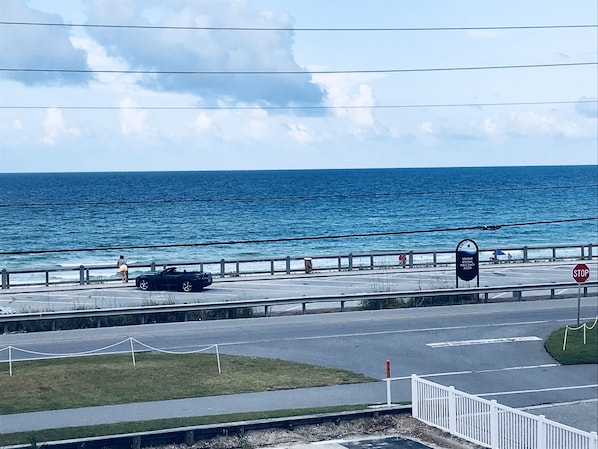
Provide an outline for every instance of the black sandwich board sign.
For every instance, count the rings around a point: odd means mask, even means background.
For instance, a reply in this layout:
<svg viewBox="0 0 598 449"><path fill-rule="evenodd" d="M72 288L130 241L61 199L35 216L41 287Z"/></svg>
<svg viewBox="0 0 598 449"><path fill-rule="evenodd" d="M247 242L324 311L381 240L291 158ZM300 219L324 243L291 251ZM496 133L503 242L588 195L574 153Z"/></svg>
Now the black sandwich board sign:
<svg viewBox="0 0 598 449"><path fill-rule="evenodd" d="M459 288L459 279L466 281L470 281L477 277L477 285L479 288L479 264L478 245L472 240L468 239L464 239L456 246L456 287Z"/></svg>

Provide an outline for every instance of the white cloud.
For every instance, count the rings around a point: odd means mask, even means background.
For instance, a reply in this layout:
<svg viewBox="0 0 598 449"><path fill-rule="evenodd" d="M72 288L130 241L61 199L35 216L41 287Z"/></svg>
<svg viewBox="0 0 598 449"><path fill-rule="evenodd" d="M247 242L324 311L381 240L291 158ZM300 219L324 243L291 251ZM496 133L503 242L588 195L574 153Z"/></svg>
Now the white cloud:
<svg viewBox="0 0 598 449"><path fill-rule="evenodd" d="M311 144L315 139L315 135L314 131L303 124L296 123L298 124L289 124L288 129L288 135L295 141L303 145Z"/></svg>
<svg viewBox="0 0 598 449"><path fill-rule="evenodd" d="M80 136L80 131L76 128L67 126L63 118L62 113L58 108L49 108L46 112L46 116L43 122L43 126L45 134L41 141L48 145L55 145L58 139L62 137Z"/></svg>
<svg viewBox="0 0 598 449"><path fill-rule="evenodd" d="M133 135L144 138L150 137L154 133L147 123L148 112L144 110L134 109L138 106L135 101L129 98L126 98L120 102L120 113L119 111L121 131L124 136Z"/></svg>
<svg viewBox="0 0 598 449"><path fill-rule="evenodd" d="M203 134L209 132L213 128L214 124L212 118L204 112L200 112L197 116L194 121L193 125L193 129L198 133Z"/></svg>
<svg viewBox="0 0 598 449"><path fill-rule="evenodd" d="M575 138L582 137L584 133L578 124L569 120L558 120L554 117L549 116L530 111L516 111L511 113L510 117L513 126L516 131L532 135L563 136L569 138Z"/></svg>

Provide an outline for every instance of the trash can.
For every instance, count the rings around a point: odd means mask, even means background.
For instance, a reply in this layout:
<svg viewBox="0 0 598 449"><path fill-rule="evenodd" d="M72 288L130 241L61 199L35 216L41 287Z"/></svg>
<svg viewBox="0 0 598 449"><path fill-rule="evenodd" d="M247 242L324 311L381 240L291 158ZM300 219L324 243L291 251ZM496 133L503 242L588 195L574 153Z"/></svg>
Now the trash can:
<svg viewBox="0 0 598 449"><path fill-rule="evenodd" d="M305 273L311 273L313 268L312 263L312 258L304 258L304 261Z"/></svg>

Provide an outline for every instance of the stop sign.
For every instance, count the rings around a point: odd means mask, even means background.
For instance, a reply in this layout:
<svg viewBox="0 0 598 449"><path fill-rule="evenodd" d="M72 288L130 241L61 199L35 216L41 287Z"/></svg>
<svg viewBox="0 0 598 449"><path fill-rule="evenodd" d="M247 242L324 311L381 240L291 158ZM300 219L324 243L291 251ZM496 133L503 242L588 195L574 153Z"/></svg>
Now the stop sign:
<svg viewBox="0 0 598 449"><path fill-rule="evenodd" d="M581 263L576 265L573 270L573 277L576 282L580 283L584 283L590 276L590 271L589 267L585 264Z"/></svg>

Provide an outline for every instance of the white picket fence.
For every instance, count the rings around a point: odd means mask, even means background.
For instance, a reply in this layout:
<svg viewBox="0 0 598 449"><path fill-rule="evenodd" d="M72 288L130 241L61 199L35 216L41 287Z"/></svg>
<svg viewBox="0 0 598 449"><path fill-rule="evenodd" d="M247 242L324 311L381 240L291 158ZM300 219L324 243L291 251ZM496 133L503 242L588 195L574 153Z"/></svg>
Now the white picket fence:
<svg viewBox="0 0 598 449"><path fill-rule="evenodd" d="M598 434L594 432L586 432L546 419L543 415L537 416L499 404L494 400L488 400L456 390L454 387L448 387L411 375L412 395L412 415L424 423L439 428L456 436L491 449L598 449Z"/></svg>

